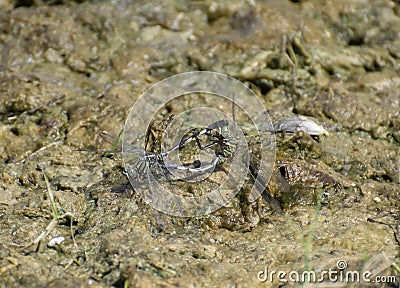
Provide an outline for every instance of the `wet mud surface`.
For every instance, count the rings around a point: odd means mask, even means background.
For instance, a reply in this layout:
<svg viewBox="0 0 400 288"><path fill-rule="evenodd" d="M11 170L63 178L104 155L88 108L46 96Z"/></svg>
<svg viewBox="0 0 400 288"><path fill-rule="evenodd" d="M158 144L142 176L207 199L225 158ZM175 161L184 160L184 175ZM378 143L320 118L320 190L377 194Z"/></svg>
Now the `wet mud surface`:
<svg viewBox="0 0 400 288"><path fill-rule="evenodd" d="M344 260L349 265L345 271L371 271L376 275L397 277L394 283L321 283L312 287L395 287L399 286L400 246L400 8L398 1L277 1L81 1L3 1L0 6L0 287L296 287L299 283L279 283L275 274L273 281L260 282L256 276L267 267L269 271L338 270L337 261ZM302 115L324 127L329 133L316 136L300 131L277 132L276 178L271 178L270 191L280 201L284 214L277 213L263 202L249 203L246 199L247 185L232 203L210 215L193 218L174 218L153 210L143 202L128 182L120 155L85 152L81 150L110 149L112 145L99 136L103 132L116 136L123 129L129 110L135 101L149 86L178 73L198 70L221 72L243 81L261 98L275 124L287 117ZM183 108L174 104L167 108L170 114ZM34 240L47 231L41 242Z"/></svg>

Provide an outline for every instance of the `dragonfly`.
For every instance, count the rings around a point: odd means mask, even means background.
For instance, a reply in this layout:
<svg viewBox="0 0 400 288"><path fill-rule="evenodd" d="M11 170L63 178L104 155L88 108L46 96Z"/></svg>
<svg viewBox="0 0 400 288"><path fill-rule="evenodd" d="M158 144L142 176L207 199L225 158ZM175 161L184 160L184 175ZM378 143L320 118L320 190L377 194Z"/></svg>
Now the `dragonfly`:
<svg viewBox="0 0 400 288"><path fill-rule="evenodd" d="M207 127L197 132L191 133L193 134L189 136L180 141L180 142L167 151L160 154L163 157L168 157L169 154L178 149L182 148L191 141L195 141L197 145L200 150L205 150L217 145L220 145L220 150L219 155L224 157L228 157L227 150L225 149L229 146L229 141L234 139L232 138L228 139L222 134L225 129L229 124L229 120L220 120L215 122ZM211 140L209 144L202 146L199 137L202 135L207 135ZM218 131L218 133L211 133L214 131Z"/></svg>

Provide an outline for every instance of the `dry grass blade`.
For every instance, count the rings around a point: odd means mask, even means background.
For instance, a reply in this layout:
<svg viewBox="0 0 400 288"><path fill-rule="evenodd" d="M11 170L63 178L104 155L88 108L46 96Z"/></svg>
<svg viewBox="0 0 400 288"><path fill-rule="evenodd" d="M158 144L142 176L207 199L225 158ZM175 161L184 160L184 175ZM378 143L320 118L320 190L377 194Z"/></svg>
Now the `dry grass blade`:
<svg viewBox="0 0 400 288"><path fill-rule="evenodd" d="M72 229L72 222L73 216L71 212L67 212L63 214L60 214L58 210L55 202L53 193L51 189L49 181L44 171L43 173L47 189L47 193L51 203L53 215L53 218L42 233L34 240L22 248L22 250L25 250L30 247L34 245L38 245L37 246L34 251L38 251L41 240L42 240L52 231L59 220L63 219L67 219L69 218L71 222L71 235L76 249L78 246L75 240L75 238Z"/></svg>

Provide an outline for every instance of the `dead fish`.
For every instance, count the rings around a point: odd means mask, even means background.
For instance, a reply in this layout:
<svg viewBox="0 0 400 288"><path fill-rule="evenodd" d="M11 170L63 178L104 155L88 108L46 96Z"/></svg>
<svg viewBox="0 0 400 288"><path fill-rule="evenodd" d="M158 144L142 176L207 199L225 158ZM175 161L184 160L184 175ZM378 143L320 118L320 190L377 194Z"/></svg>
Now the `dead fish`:
<svg viewBox="0 0 400 288"><path fill-rule="evenodd" d="M275 131L280 132L288 132L295 133L293 132L303 131L308 134L312 136L317 135L329 135L328 131L324 129L321 125L319 125L313 121L304 116L300 116L292 117L285 118L275 123L274 126Z"/></svg>

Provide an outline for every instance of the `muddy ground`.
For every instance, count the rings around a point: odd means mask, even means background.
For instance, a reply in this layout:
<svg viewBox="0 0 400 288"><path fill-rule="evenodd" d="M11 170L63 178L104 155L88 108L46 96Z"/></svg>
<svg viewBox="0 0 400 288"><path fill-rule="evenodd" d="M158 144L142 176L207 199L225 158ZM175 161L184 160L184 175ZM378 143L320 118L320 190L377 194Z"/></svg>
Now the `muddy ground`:
<svg viewBox="0 0 400 288"><path fill-rule="evenodd" d="M400 256L400 3L388 0L312 1L178 1L104 1L0 0L0 25L0 287L289 287L301 285L293 282L279 283L275 273L273 281L260 282L256 276L265 277L264 269L290 271L338 271L337 262L342 259L349 265L344 271L371 271L376 275L398 277L390 283L346 283L342 281L318 283L312 287L399 287ZM79 150L111 149L100 135L101 131L116 136L123 127L130 108L138 97L152 84L174 74L197 70L221 72L237 78L250 86L273 115L304 115L321 124L330 134L313 138L302 132L277 134L277 160L281 166L299 173L300 177L287 177L291 192L274 191L284 210L284 214L277 213L263 203L257 218L251 220L240 200L211 215L190 219L174 218L156 212L143 203L126 178L121 156L83 152ZM66 240L53 246L50 240L62 236ZM34 242L44 231L49 231L40 241ZM50 199L49 189L54 197L54 210ZM47 188L44 173L50 182Z"/></svg>

